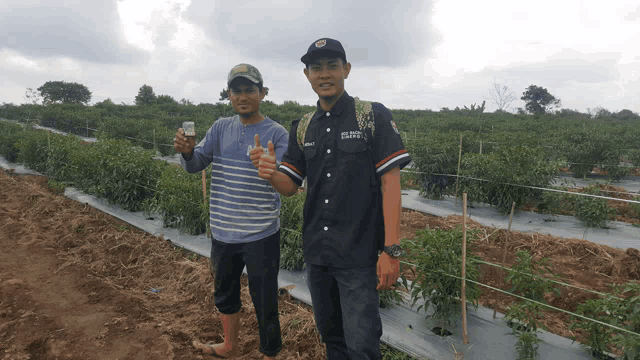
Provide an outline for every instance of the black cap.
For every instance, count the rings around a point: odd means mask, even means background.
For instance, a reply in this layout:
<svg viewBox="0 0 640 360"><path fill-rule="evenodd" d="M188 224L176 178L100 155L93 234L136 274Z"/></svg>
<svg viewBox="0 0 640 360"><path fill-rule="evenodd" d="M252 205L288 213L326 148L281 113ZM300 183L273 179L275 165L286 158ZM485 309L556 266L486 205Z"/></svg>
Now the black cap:
<svg viewBox="0 0 640 360"><path fill-rule="evenodd" d="M312 59L312 57L317 57L324 54L325 55L336 56L342 59L346 64L346 54L344 49L342 45L339 41L333 39L327 38L321 38L310 45L305 55L301 57L301 61L306 65L308 65Z"/></svg>

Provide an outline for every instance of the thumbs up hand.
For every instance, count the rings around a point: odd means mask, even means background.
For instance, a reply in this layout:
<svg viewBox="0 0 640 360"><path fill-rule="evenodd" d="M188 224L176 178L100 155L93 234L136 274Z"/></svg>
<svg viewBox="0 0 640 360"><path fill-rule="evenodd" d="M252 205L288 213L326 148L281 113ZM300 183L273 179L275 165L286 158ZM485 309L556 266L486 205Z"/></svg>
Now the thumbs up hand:
<svg viewBox="0 0 640 360"><path fill-rule="evenodd" d="M254 147L250 150L249 155L253 165L254 165L257 169L259 164L260 158L264 153L265 155L264 149L261 145L260 141L259 136L257 133L254 138Z"/></svg>
<svg viewBox="0 0 640 360"><path fill-rule="evenodd" d="M263 153L260 157L258 166L259 176L260 177L266 180L270 180L272 176L276 170L276 158L274 146L271 140L268 143L268 153Z"/></svg>

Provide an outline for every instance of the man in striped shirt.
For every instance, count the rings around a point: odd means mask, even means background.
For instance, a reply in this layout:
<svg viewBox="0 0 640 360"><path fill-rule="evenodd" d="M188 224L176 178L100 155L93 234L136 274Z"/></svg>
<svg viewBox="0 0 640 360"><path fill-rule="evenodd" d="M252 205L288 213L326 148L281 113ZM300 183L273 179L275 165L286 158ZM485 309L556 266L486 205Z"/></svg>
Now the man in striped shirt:
<svg viewBox="0 0 640 360"><path fill-rule="evenodd" d="M250 291L256 312L259 327L260 349L267 359L275 358L282 346L280 327L278 316L277 280L280 256L280 197L268 182L260 177L250 158L251 149L255 146L260 151L267 147L279 161L287 148L288 134L284 127L259 112L259 106L265 95L262 76L256 68L247 64L240 64L232 68L228 76L228 94L237 115L216 120L199 144L195 146L195 139L185 137L183 129L179 129L174 140L174 149L182 154L181 163L185 170L192 173L201 171L211 164L210 213L210 226L212 237L211 261L215 272L215 303L220 312L225 338L224 343L211 345L194 341L194 345L206 353L221 357L233 357L240 354L239 344L240 278L244 267L247 267Z"/></svg>

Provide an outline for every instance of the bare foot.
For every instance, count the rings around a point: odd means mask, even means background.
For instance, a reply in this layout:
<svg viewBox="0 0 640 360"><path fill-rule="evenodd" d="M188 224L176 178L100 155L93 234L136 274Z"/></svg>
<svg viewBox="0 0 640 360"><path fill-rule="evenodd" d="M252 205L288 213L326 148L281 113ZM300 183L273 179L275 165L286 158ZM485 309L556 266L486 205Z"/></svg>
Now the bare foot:
<svg viewBox="0 0 640 360"><path fill-rule="evenodd" d="M193 342L193 346L203 351L203 353L211 355L222 358L230 358L235 357L239 355L237 349L230 348L223 343L217 344L211 344L209 343L205 344L195 340Z"/></svg>

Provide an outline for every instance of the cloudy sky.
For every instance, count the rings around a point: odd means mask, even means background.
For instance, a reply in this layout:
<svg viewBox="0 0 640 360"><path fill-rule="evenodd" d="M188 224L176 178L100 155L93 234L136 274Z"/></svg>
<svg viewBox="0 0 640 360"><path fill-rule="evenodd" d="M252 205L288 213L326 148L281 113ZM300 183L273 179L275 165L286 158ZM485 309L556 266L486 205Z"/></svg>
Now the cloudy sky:
<svg viewBox="0 0 640 360"><path fill-rule="evenodd" d="M637 0L540 0L535 3L509 0L451 0L429 1L398 0L393 2L338 0L256 1L162 0L2 0L0 11L0 102L24 103L25 89L39 87L47 81L77 82L86 85L93 93L92 103L110 98L117 103L131 104L143 83L152 86L157 95L167 94L178 100L185 98L195 103L218 101L219 93L226 85L226 75L235 64L247 62L259 67L270 90L268 99L277 103L292 99L302 104L314 104L316 97L303 74L300 58L312 42L321 37L338 38L345 47L353 69L345 86L349 94L365 99L378 101L394 109L433 109L479 104L486 99L488 111L496 109L489 92L494 83L506 86L518 96L510 107L525 107L520 97L530 84L541 86L562 100L562 107L586 112L588 108L603 107L611 111L627 109L640 113L640 4Z"/></svg>

